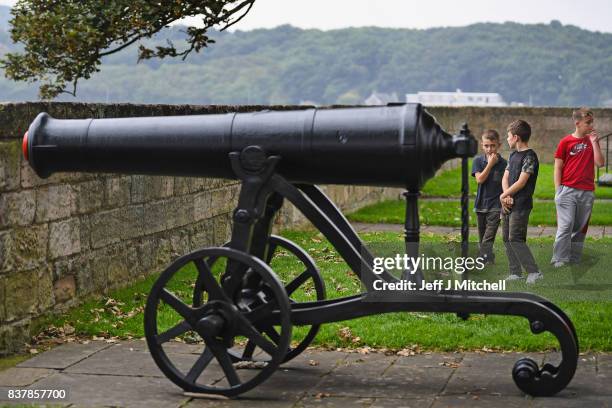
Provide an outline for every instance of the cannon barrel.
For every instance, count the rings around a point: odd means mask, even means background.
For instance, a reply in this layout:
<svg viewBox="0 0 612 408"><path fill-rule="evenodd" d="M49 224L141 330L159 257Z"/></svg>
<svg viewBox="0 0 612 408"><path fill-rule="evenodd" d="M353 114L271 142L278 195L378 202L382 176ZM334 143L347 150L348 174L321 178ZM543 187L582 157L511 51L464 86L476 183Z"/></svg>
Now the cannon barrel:
<svg viewBox="0 0 612 408"><path fill-rule="evenodd" d="M291 182L393 186L418 189L450 158L476 154L476 141L469 135L452 136L441 129L433 117L419 104L394 104L389 106L299 110L180 116L63 120L55 119L44 113L39 114L24 137L24 154L37 174L44 178L56 172L90 172L235 178L229 159L229 153L250 146L259 146L269 155L281 156L276 170Z"/></svg>

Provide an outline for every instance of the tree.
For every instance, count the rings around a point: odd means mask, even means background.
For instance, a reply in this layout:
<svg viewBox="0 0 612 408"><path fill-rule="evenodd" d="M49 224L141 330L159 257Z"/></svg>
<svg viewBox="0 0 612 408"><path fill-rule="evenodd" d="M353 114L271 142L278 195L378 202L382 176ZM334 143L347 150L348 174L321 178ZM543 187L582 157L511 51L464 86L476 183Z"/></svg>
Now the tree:
<svg viewBox="0 0 612 408"><path fill-rule="evenodd" d="M185 32L186 47L179 51L169 39L166 46L158 46L153 49L140 45L138 49L138 61L155 57L180 57L184 59L193 51L197 52L215 41L206 34L209 29L218 25L221 31L239 22L249 11L256 0L180 0L164 1L132 0L110 0L101 2L97 0L19 0L11 11L11 37L14 42L23 44L23 52L7 53L0 63L0 67L4 68L6 77L17 81L40 82L39 95L45 99L51 99L62 93L68 93L74 96L79 79L89 79L93 73L98 72L102 57L118 52L142 39L150 38L171 23L188 16L202 16L202 26L188 26ZM65 89L72 84L72 90Z"/></svg>

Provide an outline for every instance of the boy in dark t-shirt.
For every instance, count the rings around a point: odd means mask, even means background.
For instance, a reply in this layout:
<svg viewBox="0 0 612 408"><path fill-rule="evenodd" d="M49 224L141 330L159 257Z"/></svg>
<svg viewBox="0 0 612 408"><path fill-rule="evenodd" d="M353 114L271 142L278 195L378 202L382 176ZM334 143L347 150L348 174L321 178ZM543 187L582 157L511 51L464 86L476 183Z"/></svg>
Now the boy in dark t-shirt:
<svg viewBox="0 0 612 408"><path fill-rule="evenodd" d="M507 140L510 148L515 150L509 157L507 166L502 181L503 192L500 196L500 201L502 206L503 238L509 262L510 275L505 279L510 280L516 280L521 278L521 269L524 268L528 273L526 282L530 284L543 277L529 248L526 243L529 215L533 206L533 201L532 197L534 192L539 169L539 162L536 153L527 146L531 133L531 127L526 121L516 120L508 125L508 135Z"/></svg>
<svg viewBox="0 0 612 408"><path fill-rule="evenodd" d="M474 207L477 217L480 248L479 255L488 263L494 263L495 256L493 252L493 245L500 221L501 204L499 198L503 191L501 181L508 162L497 153L501 144L498 132L492 129L484 131L481 137L484 154L476 157L472 165L472 175L476 180L478 187Z"/></svg>

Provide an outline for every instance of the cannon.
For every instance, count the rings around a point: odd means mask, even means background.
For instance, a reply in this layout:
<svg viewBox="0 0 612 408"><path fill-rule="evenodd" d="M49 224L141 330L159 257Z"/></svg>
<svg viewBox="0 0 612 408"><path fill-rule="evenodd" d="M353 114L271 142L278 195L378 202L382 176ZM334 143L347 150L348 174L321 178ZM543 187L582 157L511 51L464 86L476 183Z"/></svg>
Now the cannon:
<svg viewBox="0 0 612 408"><path fill-rule="evenodd" d="M149 351L162 372L185 391L234 397L249 390L268 378L279 366L300 354L313 341L321 324L372 315L399 311L448 312L464 317L474 313L523 316L528 319L532 333L551 332L559 341L562 360L557 366L547 362L541 367L528 357L518 360L511 371L514 382L523 392L533 396L551 396L565 388L575 373L579 351L576 330L567 315L550 301L529 293L491 292L463 290L428 290L403 292L391 302L371 296L367 285L378 278L391 283L401 280L388 271L373 273L373 255L341 212L316 184L341 184L404 187L406 191L405 239L407 256L418 256L419 231L418 196L422 187L448 159L462 158L462 240L467 243L468 226L467 195L467 159L476 153L477 145L466 124L456 135L447 134L420 104L392 104L385 106L135 118L59 120L41 112L24 135L23 154L39 177L47 177L56 172L97 172L227 178L240 180L241 187L233 218L231 239L224 246L200 249L180 257L164 270L152 287L145 306L144 327ZM321 232L367 289L360 294L335 299L326 299L325 278L309 253L295 243L271 233L273 220L286 199L291 203ZM171 351L171 340L194 335L201 345L196 361L187 365ZM296 273L281 279L269 264L279 253L292 257ZM186 277L192 280L188 293L179 293L174 281ZM422 280L421 271L412 271L401 278ZM299 291L310 293L310 299L294 296ZM241 363L256 369L236 371ZM293 327L301 327L299 336L292 337Z"/></svg>

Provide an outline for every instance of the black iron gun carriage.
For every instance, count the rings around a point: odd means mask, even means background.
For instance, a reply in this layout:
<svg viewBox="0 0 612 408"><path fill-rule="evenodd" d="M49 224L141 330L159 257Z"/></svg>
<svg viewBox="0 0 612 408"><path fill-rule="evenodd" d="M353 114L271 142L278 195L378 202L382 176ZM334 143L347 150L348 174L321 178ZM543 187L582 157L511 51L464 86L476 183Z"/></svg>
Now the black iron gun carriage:
<svg viewBox="0 0 612 408"><path fill-rule="evenodd" d="M550 332L559 340L562 359L558 366L548 363L541 366L527 357L515 362L511 376L522 391L533 396L551 396L566 387L575 373L578 355L578 342L574 326L564 312L546 299L527 293L440 290L404 292L400 301L371 301L367 292L337 299L326 299L324 279L311 256L303 249L286 239L271 234L273 219L286 199L295 206L324 236L363 283L373 281L373 256L341 212L315 184L337 184L406 187L405 241L408 254L416 257L419 242L418 191L444 162L458 157L463 159L463 240L467 240L467 158L476 154L476 142L466 126L454 137L442 130L433 117L418 104L392 104L387 106L137 118L57 120L42 112L31 125L24 139L24 155L38 175L45 178L55 172L93 172L229 178L241 180L241 189L233 217L231 240L224 246L197 250L175 260L160 276L150 292L145 309L145 334L153 358L166 377L188 392L237 396L265 380L283 363L297 356L311 343L321 324L383 313L404 311L449 312L464 316L475 313L523 316L528 319L532 333ZM201 338L201 351L195 362L186 365L167 349L173 339L192 333ZM283 284L269 263L280 252L294 256L297 274ZM193 271L192 288L187 295L176 292L173 281L186 267ZM310 301L296 300L293 293L308 284L315 298ZM390 283L399 280L387 271L375 276ZM240 363L252 363L260 369L236 371ZM292 342L292 327L301 325L300 338ZM169 323L168 311L179 317Z"/></svg>

